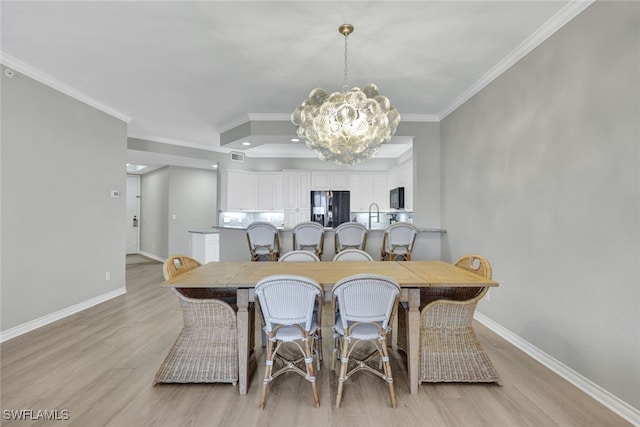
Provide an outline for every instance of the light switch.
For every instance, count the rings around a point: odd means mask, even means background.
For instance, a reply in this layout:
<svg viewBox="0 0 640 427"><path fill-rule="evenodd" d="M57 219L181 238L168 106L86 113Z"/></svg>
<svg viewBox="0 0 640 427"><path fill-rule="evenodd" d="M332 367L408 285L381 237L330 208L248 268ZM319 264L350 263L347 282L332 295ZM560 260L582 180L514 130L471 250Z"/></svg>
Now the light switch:
<svg viewBox="0 0 640 427"><path fill-rule="evenodd" d="M177 219L176 214L172 214L172 220L176 220Z"/></svg>

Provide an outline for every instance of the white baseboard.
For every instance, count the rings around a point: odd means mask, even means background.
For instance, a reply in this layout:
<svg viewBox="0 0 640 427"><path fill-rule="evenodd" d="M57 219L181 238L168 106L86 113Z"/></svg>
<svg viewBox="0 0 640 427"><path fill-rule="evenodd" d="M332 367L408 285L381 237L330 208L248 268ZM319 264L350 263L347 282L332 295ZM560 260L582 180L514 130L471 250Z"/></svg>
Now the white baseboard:
<svg viewBox="0 0 640 427"><path fill-rule="evenodd" d="M82 302L66 308L22 324L4 331L0 331L0 343L16 337L46 325L53 322L74 314L101 303L109 300L126 293L126 287L122 287Z"/></svg>
<svg viewBox="0 0 640 427"><path fill-rule="evenodd" d="M155 260L164 263L166 260L166 258L163 258L153 254L143 251L138 251L139 254L144 256Z"/></svg>
<svg viewBox="0 0 640 427"><path fill-rule="evenodd" d="M640 426L640 410L630 405L596 384L560 362L486 316L476 311L474 318L479 322L521 350L528 355L571 383L635 426Z"/></svg>

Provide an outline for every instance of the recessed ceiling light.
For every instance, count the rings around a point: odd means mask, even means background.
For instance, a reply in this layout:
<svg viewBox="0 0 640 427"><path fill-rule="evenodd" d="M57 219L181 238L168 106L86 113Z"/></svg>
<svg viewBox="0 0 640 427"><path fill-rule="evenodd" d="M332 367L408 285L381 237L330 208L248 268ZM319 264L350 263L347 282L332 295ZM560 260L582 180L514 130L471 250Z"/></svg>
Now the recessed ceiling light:
<svg viewBox="0 0 640 427"><path fill-rule="evenodd" d="M127 164L127 172L137 172L147 167L145 165Z"/></svg>
<svg viewBox="0 0 640 427"><path fill-rule="evenodd" d="M298 138L291 138L291 140L289 141L294 142L298 142L301 140Z"/></svg>
<svg viewBox="0 0 640 427"><path fill-rule="evenodd" d="M246 146L250 146L251 144L250 142L244 141L246 142L242 142L242 145Z"/></svg>
<svg viewBox="0 0 640 427"><path fill-rule="evenodd" d="M217 164L212 164L211 167L213 168L217 168Z"/></svg>

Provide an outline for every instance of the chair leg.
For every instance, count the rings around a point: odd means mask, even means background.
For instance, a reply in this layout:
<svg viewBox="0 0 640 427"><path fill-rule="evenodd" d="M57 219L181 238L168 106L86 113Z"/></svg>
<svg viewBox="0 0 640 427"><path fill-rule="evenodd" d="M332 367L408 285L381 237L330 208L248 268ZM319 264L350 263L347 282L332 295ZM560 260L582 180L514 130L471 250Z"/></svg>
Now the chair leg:
<svg viewBox="0 0 640 427"><path fill-rule="evenodd" d="M334 332L333 334L334 344L334 345L331 356L331 370L335 372L335 369L336 359L340 357L339 342L339 338L338 334Z"/></svg>
<svg viewBox="0 0 640 427"><path fill-rule="evenodd" d="M266 347L267 351L265 366L265 372L259 408L264 409L266 402L266 395L268 383L272 380L271 376L274 356L273 352L275 343L268 338Z"/></svg>
<svg viewBox="0 0 640 427"><path fill-rule="evenodd" d="M382 338L380 341L380 348L382 355L382 359L384 368L385 378L389 385L389 389L392 408L396 408L397 404L395 391L390 363L389 358L386 339Z"/></svg>
<svg viewBox="0 0 640 427"><path fill-rule="evenodd" d="M309 338L305 340L305 348L306 356L305 361L307 373L307 378L311 383L314 400L314 407L317 408L320 406L320 402L315 375L315 372L313 360L313 353L311 347L311 343L312 337L306 337Z"/></svg>
<svg viewBox="0 0 640 427"><path fill-rule="evenodd" d="M340 355L341 359L341 363L337 394L336 399L336 408L340 408L343 390L344 381L346 381L346 376L348 364L348 345L349 341L344 339L344 337L340 337L339 340L341 344L341 351Z"/></svg>

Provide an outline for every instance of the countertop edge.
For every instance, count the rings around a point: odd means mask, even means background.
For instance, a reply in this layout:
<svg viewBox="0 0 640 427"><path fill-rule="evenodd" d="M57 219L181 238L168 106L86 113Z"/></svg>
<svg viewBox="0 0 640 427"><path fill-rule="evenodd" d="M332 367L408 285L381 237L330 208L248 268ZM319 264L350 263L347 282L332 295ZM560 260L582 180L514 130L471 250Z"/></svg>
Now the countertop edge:
<svg viewBox="0 0 640 427"><path fill-rule="evenodd" d="M419 233L438 233L443 234L447 232L447 229L433 228L422 228L418 227L417 229ZM234 226L217 226L212 228L218 231L211 231L211 233L219 232L220 229L231 230L241 230L246 231L246 227ZM284 232L292 232L294 228L282 227L278 227L278 230ZM378 232L376 231L384 232L385 228L371 228L373 229L366 229L371 232ZM189 230L189 232L196 233L202 233L206 235L207 231L197 230L193 231ZM335 228L325 228L325 231L335 231Z"/></svg>

